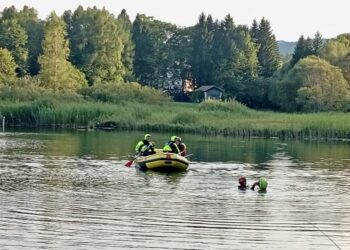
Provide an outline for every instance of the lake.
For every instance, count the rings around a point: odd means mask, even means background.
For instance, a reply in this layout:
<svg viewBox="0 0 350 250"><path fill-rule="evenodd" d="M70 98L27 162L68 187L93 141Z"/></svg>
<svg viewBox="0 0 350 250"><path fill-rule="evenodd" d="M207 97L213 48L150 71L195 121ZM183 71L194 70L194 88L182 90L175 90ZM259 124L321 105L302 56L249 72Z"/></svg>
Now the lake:
<svg viewBox="0 0 350 250"><path fill-rule="evenodd" d="M196 135L178 134L187 145L191 162L188 171L171 173L145 172L123 166L132 156L135 144L144 136L143 132L113 131L7 131L0 134L0 249L318 249L350 249L350 141L282 141L277 139L217 137L207 137ZM261 176L265 176L269 184L265 194L250 190L242 191L237 190L238 178L243 174L251 185ZM157 147L161 147L174 134L150 133Z"/></svg>

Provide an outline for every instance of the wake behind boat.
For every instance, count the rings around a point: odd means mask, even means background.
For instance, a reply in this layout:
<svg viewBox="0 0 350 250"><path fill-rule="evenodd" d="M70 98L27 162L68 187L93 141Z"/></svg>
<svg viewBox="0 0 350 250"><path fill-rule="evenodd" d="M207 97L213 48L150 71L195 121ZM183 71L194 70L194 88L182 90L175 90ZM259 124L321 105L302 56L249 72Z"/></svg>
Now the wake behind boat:
<svg viewBox="0 0 350 250"><path fill-rule="evenodd" d="M149 170L149 169L157 171L186 171L189 165L189 160L185 157L175 153L163 152L159 149L155 149L156 153L146 156L138 156L134 161L135 165L142 170Z"/></svg>

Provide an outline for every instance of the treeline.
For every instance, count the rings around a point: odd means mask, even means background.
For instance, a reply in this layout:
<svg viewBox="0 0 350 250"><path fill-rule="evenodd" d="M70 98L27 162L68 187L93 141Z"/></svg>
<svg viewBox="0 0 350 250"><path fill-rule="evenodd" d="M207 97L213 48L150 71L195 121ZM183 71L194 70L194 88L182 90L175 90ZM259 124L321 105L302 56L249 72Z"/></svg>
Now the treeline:
<svg viewBox="0 0 350 250"><path fill-rule="evenodd" d="M1 13L0 24L0 95L2 100L21 101L40 99L48 96L55 99L69 99L76 102L81 101L81 95L86 99L106 102L119 103L132 100L153 103L165 102L170 99L161 91L142 86L135 82L136 78L133 74L134 46L132 39L131 23L124 10L117 18L104 9L90 8L85 10L80 6L72 13L68 10L60 17L53 11L45 21L39 20L36 9L25 7L18 12L15 7L5 8Z"/></svg>
<svg viewBox="0 0 350 250"><path fill-rule="evenodd" d="M250 107L260 109L280 110L289 112L348 111L350 107L349 93L350 73L350 35L344 34L325 42L318 32L313 39L301 36L290 60L283 61L278 51L278 46L269 21L264 18L259 21L254 20L251 26L237 25L231 16L227 15L222 21L215 20L209 15L201 14L196 25L183 28L139 13L132 22L124 10L116 17L104 9L78 7L74 12L67 11L60 17L53 12L45 21L39 20L35 9L26 7L19 11L12 6L1 11L0 26L0 84L4 86L17 86L24 87L30 82L32 86L48 89L57 92L75 92L100 100L118 99L113 86L121 86L128 90L128 83L137 82L141 85L159 90L155 95L164 98L161 91L167 90L175 99L186 100L186 96L181 91L183 79L191 79L197 87L214 84L223 89L225 98L232 98Z"/></svg>

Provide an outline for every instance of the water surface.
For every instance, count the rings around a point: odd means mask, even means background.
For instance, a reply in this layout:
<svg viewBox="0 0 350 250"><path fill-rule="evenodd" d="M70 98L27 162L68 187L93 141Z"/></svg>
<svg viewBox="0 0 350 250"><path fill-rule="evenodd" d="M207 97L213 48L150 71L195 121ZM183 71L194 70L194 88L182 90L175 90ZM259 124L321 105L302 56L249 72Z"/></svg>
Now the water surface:
<svg viewBox="0 0 350 250"><path fill-rule="evenodd" d="M244 249L350 249L350 203L349 198L350 182L350 143L344 142L288 141L216 137L205 137L194 135L180 135L192 154L190 167L187 172L170 173L144 172L123 166L130 158L135 144L144 134L137 132L94 131L86 132L69 132L42 131L38 132L6 132L0 134L0 249ZM238 192L237 181L240 175L245 175L250 185L261 175L268 179L269 185L266 193L248 190ZM171 135L152 133L152 138L158 146L162 146Z"/></svg>

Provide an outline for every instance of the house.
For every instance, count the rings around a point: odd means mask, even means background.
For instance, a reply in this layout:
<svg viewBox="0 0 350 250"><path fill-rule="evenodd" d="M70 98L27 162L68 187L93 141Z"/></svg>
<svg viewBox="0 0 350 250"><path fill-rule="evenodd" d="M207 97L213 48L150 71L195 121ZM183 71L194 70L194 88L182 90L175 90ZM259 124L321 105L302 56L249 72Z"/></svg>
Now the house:
<svg viewBox="0 0 350 250"><path fill-rule="evenodd" d="M196 94L197 97L198 95L199 100L216 99L221 100L223 96L223 90L220 88L214 85L204 85L194 91Z"/></svg>

